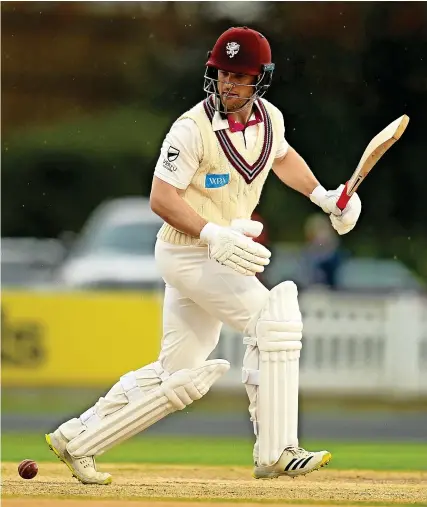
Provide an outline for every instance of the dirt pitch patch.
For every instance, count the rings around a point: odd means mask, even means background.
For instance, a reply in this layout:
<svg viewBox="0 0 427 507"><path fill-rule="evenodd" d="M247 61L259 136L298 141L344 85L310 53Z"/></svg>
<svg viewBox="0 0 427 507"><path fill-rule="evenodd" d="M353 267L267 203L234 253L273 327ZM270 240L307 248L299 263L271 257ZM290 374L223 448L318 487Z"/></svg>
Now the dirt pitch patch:
<svg viewBox="0 0 427 507"><path fill-rule="evenodd" d="M56 507L60 498L62 507L123 507L125 502L135 501L134 505L160 507L194 507L194 501L203 502L215 501L216 507L236 507L236 501L240 507L253 507L258 504L273 504L321 506L336 504L349 507L362 503L364 507L372 505L415 504L427 506L427 472L390 472L322 470L297 479L285 478L263 481L251 479L251 469L244 467L224 467L118 464L103 464L102 469L113 473L114 484L106 486L84 486L76 481L65 466L59 463L39 463L39 475L34 480L26 481L17 476L17 463L2 463L2 485L3 507Z"/></svg>

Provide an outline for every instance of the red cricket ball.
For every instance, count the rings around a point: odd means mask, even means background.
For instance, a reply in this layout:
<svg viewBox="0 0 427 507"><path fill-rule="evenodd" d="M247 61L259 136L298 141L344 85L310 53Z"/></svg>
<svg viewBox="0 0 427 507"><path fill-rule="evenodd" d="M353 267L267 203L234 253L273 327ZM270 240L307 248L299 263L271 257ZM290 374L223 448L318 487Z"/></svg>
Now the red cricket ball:
<svg viewBox="0 0 427 507"><path fill-rule="evenodd" d="M21 462L18 467L18 472L20 476L24 479L31 479L35 477L37 475L38 471L38 466L36 462L32 460L28 459L26 459Z"/></svg>

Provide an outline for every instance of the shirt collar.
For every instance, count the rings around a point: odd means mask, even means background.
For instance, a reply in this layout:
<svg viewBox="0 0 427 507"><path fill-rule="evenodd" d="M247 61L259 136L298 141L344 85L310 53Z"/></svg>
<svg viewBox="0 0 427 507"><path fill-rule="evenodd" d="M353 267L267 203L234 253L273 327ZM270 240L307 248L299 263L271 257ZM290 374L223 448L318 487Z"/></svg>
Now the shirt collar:
<svg viewBox="0 0 427 507"><path fill-rule="evenodd" d="M235 121L229 116L216 111L212 120L213 131L228 129L233 133L242 131L246 128L253 125L263 122L262 116L256 101L255 100L253 111L245 128L245 126L239 122Z"/></svg>

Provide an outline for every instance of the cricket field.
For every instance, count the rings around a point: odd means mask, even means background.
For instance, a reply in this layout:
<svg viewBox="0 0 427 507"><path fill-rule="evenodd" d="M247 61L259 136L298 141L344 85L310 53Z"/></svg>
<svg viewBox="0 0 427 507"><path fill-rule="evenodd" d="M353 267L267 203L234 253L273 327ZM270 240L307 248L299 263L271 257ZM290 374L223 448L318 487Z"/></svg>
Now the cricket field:
<svg viewBox="0 0 427 507"><path fill-rule="evenodd" d="M65 507L120 507L124 506L183 507L212 503L217 507L233 507L236 503L243 507L251 507L256 505L317 506L335 505L356 507L404 505L427 506L427 444L411 443L332 443L328 447L326 442L302 442L307 447L313 449L328 448L333 453L333 460L328 467L303 477L293 479L284 477L274 480L258 481L252 478L250 465L251 443L248 439L215 438L143 437L133 439L99 459L99 469L113 473L114 482L107 486L83 486L74 479L67 468L50 454L43 441L43 435L2 434L2 506L7 507L55 507L60 504ZM23 458L35 459L39 465L39 473L34 480L22 480L17 473L17 466Z"/></svg>

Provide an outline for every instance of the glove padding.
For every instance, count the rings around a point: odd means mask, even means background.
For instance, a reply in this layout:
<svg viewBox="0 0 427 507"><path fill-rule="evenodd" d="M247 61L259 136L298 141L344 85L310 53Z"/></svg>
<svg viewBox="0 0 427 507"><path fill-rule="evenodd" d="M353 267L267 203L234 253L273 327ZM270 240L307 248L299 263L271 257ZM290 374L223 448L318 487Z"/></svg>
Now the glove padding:
<svg viewBox="0 0 427 507"><path fill-rule="evenodd" d="M332 225L337 232L341 235L348 233L354 228L361 213L361 202L359 197L356 192L352 196L343 211L338 208L336 204L344 188L344 185L340 185L336 190L326 191L320 184L310 195L310 200L323 209L324 212L329 214Z"/></svg>
<svg viewBox="0 0 427 507"><path fill-rule="evenodd" d="M202 230L200 234L200 239L208 244L209 252L209 257L219 263L229 267L242 274L247 276L251 276L264 271L264 266L268 265L270 261L271 252L266 248L243 234L231 228L219 226L209 222Z"/></svg>

